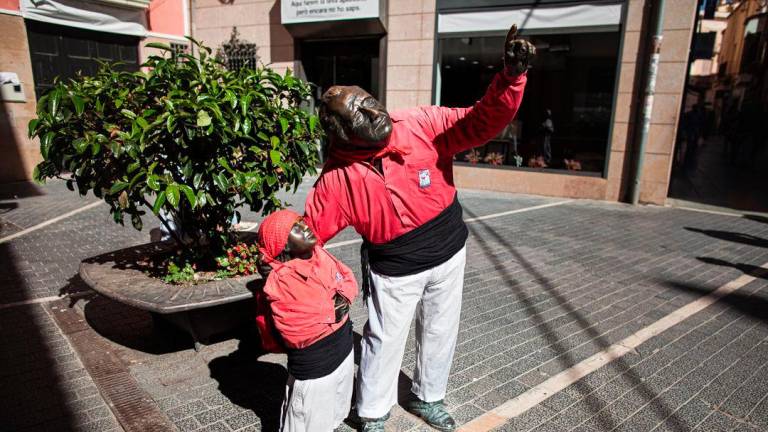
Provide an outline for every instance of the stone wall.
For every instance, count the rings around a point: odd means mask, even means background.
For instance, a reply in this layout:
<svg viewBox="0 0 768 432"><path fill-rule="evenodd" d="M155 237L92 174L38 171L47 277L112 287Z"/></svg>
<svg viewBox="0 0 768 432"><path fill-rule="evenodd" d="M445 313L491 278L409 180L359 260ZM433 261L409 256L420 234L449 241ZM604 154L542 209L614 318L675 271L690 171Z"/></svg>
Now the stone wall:
<svg viewBox="0 0 768 432"><path fill-rule="evenodd" d="M389 0L388 11L387 83L386 99L388 110L431 104L432 93L435 35L435 0Z"/></svg>

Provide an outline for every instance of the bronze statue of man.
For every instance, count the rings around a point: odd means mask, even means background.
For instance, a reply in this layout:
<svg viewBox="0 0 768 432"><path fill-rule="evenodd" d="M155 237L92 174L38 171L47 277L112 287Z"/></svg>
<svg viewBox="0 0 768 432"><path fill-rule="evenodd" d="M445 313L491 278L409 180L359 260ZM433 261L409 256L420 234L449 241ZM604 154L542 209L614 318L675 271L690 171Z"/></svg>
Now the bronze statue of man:
<svg viewBox="0 0 768 432"><path fill-rule="evenodd" d="M480 101L468 108L422 107L389 113L381 103L358 87L332 87L321 97L320 118L330 140L329 160L306 201L305 217L321 242L326 242L347 226L352 226L363 238L364 276L371 284L366 299L369 316L364 330L358 380L356 408L364 431L383 431L390 409L397 401L397 381L411 321L416 313L417 360L413 377L412 396L404 408L424 419L430 426L443 431L453 431L457 425L442 405L458 332L468 231L463 219L453 180L452 161L456 153L484 144L512 121L522 101L530 61L536 53L531 42L517 38L517 26L512 26L504 43L504 70L497 74Z"/></svg>

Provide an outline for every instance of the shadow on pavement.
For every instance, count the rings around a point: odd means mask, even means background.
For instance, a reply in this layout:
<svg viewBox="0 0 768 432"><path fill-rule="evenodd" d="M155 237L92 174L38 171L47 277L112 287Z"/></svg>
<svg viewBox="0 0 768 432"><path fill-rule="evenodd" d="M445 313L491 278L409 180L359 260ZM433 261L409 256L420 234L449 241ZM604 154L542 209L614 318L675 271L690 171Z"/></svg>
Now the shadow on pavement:
<svg viewBox="0 0 768 432"><path fill-rule="evenodd" d="M718 301L722 302L744 314L761 321L768 322L768 298L758 296L752 294L746 295L737 291L719 299ZM664 281L663 284L668 287L680 291L705 295L712 293L713 289L678 281Z"/></svg>
<svg viewBox="0 0 768 432"><path fill-rule="evenodd" d="M241 407L252 410L260 419L262 432L278 431L280 410L288 373L282 365L258 360L259 355L263 354L255 337L246 337L240 340L237 350L226 356L215 358L208 364L211 378L218 382L218 390L233 403Z"/></svg>
<svg viewBox="0 0 768 432"><path fill-rule="evenodd" d="M10 183L0 184L0 200L13 200L30 197L45 195L39 186L32 182L24 181Z"/></svg>
<svg viewBox="0 0 768 432"><path fill-rule="evenodd" d="M757 222L768 224L768 217L757 215L748 214L743 216L743 218Z"/></svg>
<svg viewBox="0 0 768 432"><path fill-rule="evenodd" d="M568 300L558 293L553 283L530 262L506 239L485 222L480 220L468 226L473 237L480 245L480 250L484 251L487 258L502 275L503 283L507 286L513 287L519 283L512 277L512 273L499 257L499 253L490 253L494 248L490 247L486 239L489 235L508 252L520 266L536 280L543 290L555 300L560 308L570 317L574 318L578 324L599 348L608 348L612 343L601 336L600 332L571 305ZM658 394L645 383L642 378L633 372L630 365L621 357L613 361L614 368L623 371L619 377L630 385L647 402L659 420L663 421L668 431L683 432L687 430L685 424L674 411L658 398ZM553 328L541 318L535 304L528 297L518 296L539 332L559 355L556 360L566 369L579 362L574 356L568 353L569 349L556 335ZM583 380L577 382L574 387L582 394L589 410L596 414L604 409L605 402L588 395L595 390L590 384ZM599 430L613 430L625 419L621 419L617 422L611 417L597 414L594 418L599 424ZM475 218L478 216L467 209L463 210L471 217Z"/></svg>
<svg viewBox="0 0 768 432"><path fill-rule="evenodd" d="M748 234L738 233L726 231L714 230L709 230L690 227L685 227L685 229L689 231L703 234L717 239L744 244L757 247L768 248L768 240L764 239Z"/></svg>
<svg viewBox="0 0 768 432"><path fill-rule="evenodd" d="M732 263L721 259L708 257L697 257L698 260L708 264L735 268L750 276L751 276L768 280L768 270L758 266L742 263Z"/></svg>
<svg viewBox="0 0 768 432"><path fill-rule="evenodd" d="M55 349L51 347L58 340L52 340L52 334L58 331L41 305L10 306L0 310L0 372L0 429L11 431L56 430L66 431L75 429L77 415L69 407L77 397L72 389L65 389L63 373L58 370L59 363ZM18 300L15 295L20 292L24 300L31 300L26 284L16 265L18 258L13 250L12 243L2 243L0 247L0 304Z"/></svg>
<svg viewBox="0 0 768 432"><path fill-rule="evenodd" d="M84 314L87 322L99 335L118 345L141 352L156 355L167 354L190 349L193 345L193 340L189 335L164 323L156 323L149 312L137 309L102 296L95 295L84 307Z"/></svg>

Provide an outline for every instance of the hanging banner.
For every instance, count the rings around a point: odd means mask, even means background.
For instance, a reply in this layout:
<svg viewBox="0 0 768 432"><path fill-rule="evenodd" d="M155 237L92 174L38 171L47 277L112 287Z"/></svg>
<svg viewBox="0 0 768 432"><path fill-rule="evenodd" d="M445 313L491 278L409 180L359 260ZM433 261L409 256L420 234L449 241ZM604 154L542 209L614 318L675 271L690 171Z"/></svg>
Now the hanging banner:
<svg viewBox="0 0 768 432"><path fill-rule="evenodd" d="M26 19L82 29L142 37L146 37L147 31L145 26L146 14L144 10L121 8L104 5L87 3L70 0L22 0L20 3L22 16Z"/></svg>
<svg viewBox="0 0 768 432"><path fill-rule="evenodd" d="M379 0L281 0L281 14L282 24L293 24L326 21L379 18Z"/></svg>

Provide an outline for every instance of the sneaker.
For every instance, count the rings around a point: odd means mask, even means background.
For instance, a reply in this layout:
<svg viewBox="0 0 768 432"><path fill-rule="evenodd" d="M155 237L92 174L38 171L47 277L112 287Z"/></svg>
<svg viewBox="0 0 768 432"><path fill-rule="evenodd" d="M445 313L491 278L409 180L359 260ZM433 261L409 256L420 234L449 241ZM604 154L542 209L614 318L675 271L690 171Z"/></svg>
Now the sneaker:
<svg viewBox="0 0 768 432"><path fill-rule="evenodd" d="M456 430L456 422L446 410L442 400L434 402L425 402L413 396L405 405L405 409L409 412L421 418L430 426L440 431L449 432Z"/></svg>

